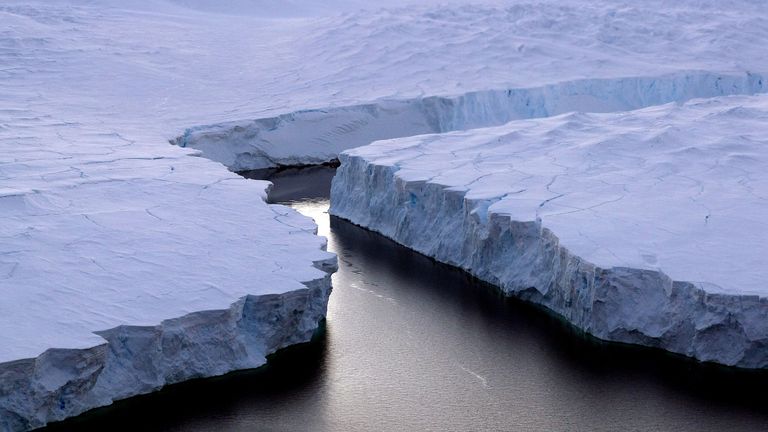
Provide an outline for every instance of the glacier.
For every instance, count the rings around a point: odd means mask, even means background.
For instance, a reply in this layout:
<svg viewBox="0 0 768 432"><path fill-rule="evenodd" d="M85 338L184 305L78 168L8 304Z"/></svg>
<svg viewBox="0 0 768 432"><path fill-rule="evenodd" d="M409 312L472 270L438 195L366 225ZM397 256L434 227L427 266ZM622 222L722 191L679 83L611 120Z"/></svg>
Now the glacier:
<svg viewBox="0 0 768 432"><path fill-rule="evenodd" d="M325 162L338 157L338 153L376 140L500 125L511 120L552 116L572 111L599 112L623 111L696 98L765 92L768 64L757 40L768 38L768 18L752 1L737 1L725 9L720 2L646 2L641 6L631 2L534 1L511 4L492 2L454 6L426 6L354 12L313 21L303 30L307 35L294 41L283 56L302 63L281 65L270 83L256 83L252 91L267 93L273 102L254 114L223 122L194 122L169 139L172 143L201 150L205 157L221 162L234 171Z"/></svg>
<svg viewBox="0 0 768 432"><path fill-rule="evenodd" d="M499 287L503 292L546 307L586 333L604 340L656 347L701 360L746 368L768 368L768 301L765 284L768 258L763 217L768 211L765 145L768 134L768 95L706 99L611 114L570 113L543 119L514 121L499 127L379 141L341 154L341 164L332 186L330 213L377 232L430 257L461 268L476 277Z"/></svg>

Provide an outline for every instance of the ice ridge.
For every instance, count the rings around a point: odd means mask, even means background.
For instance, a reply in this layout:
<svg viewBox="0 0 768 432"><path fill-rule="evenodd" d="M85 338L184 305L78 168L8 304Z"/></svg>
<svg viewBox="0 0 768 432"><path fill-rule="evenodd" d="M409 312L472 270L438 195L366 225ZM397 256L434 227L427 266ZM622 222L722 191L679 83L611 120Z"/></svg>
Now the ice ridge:
<svg viewBox="0 0 768 432"><path fill-rule="evenodd" d="M452 96L433 96L402 100L388 99L357 105L301 110L279 116L245 121L238 121L188 128L170 143L201 150L205 157L222 163L233 171L238 171L278 166L319 164L337 158L341 151L361 146L377 140L500 125L516 119L543 118L568 112L607 112L624 111L673 102L681 103L696 98L706 98L727 95L746 95L767 92L768 84L762 74L746 73L742 75L713 73L704 71L688 71L656 77L631 77L615 79L589 79L569 81L539 87L478 91Z"/></svg>

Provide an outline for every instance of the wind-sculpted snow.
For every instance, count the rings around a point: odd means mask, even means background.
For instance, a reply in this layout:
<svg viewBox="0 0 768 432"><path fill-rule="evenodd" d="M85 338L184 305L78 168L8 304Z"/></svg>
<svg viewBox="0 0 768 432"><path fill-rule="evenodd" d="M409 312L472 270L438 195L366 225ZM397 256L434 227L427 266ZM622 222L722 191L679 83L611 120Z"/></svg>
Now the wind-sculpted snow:
<svg viewBox="0 0 768 432"><path fill-rule="evenodd" d="M377 140L500 125L514 119L546 117L573 111L602 112L623 111L672 102L682 102L693 98L765 92L768 88L768 81L760 74L722 75L704 72L687 72L655 78L590 79L567 82L539 87L473 92L453 97L428 97L405 100L386 100L366 104L334 108L300 111L276 117L191 128L171 143L201 150L205 157L222 163L234 171L238 171L285 165L319 164L337 158L341 151L361 146Z"/></svg>
<svg viewBox="0 0 768 432"><path fill-rule="evenodd" d="M608 114L573 113L544 119L515 121L500 127L382 141L342 153L342 163L332 186L331 213L373 230L440 261L463 268L479 278L496 285L506 293L546 306L579 328L601 339L658 347L702 360L749 368L768 368L768 249L768 231L764 217L768 212L768 158L763 150L768 143L768 95L695 100L683 105L671 104L629 112Z"/></svg>

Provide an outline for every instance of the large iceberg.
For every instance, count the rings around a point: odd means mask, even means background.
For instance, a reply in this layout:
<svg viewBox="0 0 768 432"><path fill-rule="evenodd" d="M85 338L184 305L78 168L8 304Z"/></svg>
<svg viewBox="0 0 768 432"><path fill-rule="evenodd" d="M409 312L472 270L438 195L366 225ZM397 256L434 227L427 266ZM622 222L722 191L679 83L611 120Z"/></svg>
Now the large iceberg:
<svg viewBox="0 0 768 432"><path fill-rule="evenodd" d="M174 9L167 14L102 7L94 2L8 2L0 4L0 305L0 431L27 430L172 383L264 365L268 355L285 346L309 341L325 316L335 256L327 251L312 221L290 209L265 202L269 183L245 180L192 150L169 145L166 134L198 115L205 116L232 102L223 90L220 105L198 103L214 97L215 86L194 93L191 104L183 85L204 82L206 68L196 68L184 78L172 70L184 68L187 45L166 38L175 31L167 26L183 15L184 37L204 39L244 21ZM215 22L220 26L199 30L200 22ZM156 46L161 40L180 51Z"/></svg>
<svg viewBox="0 0 768 432"><path fill-rule="evenodd" d="M747 368L768 368L768 234L765 218L768 213L768 156L768 95L745 97L723 97L611 114L571 113L544 119L514 121L500 127L381 141L342 153L341 164L332 186L331 213L373 230L426 255L458 267L512 295L545 306L579 328L601 339L656 347L702 360Z"/></svg>
<svg viewBox="0 0 768 432"><path fill-rule="evenodd" d="M238 369L262 366L268 355L285 346L308 341L324 317L330 289L330 274L335 268L335 255L325 251L325 240L317 236L315 223L289 208L265 203L268 183L244 180L208 160L181 154L171 146L150 152L114 140L114 147L80 145L51 159L44 148L19 149L2 167L4 178L0 191L0 292L0 430L20 430L38 427L129 396L146 393L185 379L218 375Z"/></svg>

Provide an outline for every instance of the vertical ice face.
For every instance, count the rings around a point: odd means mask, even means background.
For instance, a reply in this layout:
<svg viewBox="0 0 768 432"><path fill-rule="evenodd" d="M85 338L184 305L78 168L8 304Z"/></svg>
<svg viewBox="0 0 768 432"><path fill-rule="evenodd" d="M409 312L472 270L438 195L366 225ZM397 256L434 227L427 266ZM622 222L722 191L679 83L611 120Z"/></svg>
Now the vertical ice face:
<svg viewBox="0 0 768 432"><path fill-rule="evenodd" d="M624 111L673 102L682 102L695 98L761 93L768 90L768 82L759 74L749 73L734 75L705 72L682 72L656 77L634 77L610 79L585 79L532 88L515 88L472 92L450 97L435 96L401 100L388 100L357 105L302 111L249 121L239 121L187 129L182 135L172 140L173 144L200 150L205 157L220 162L233 171L288 165L318 164L337 158L340 152L378 140L499 125L515 119L541 118L573 111L600 112Z"/></svg>
<svg viewBox="0 0 768 432"><path fill-rule="evenodd" d="M48 349L36 358L0 363L0 431L18 431L31 429L76 415L97 407L108 405L117 400L158 390L164 386L190 379L221 375L235 370L260 367L266 363L266 356L284 347L309 341L325 315L330 286L330 275L308 283L304 289L283 293L244 297L227 309L196 312L152 326L124 325L97 333L105 339L101 345L83 349Z"/></svg>
<svg viewBox="0 0 768 432"><path fill-rule="evenodd" d="M768 210L759 192L766 181L763 132L768 118L768 96L718 98L615 114L567 114L546 119L512 122L501 127L382 141L342 153L342 164L333 183L331 213L378 232L410 248L462 269L499 287L503 292L547 307L581 329L601 339L656 347L702 360L749 368L768 368L768 301L764 287L768 239L762 217Z"/></svg>

